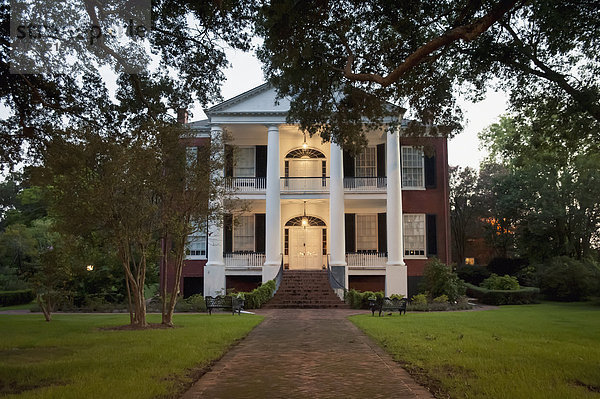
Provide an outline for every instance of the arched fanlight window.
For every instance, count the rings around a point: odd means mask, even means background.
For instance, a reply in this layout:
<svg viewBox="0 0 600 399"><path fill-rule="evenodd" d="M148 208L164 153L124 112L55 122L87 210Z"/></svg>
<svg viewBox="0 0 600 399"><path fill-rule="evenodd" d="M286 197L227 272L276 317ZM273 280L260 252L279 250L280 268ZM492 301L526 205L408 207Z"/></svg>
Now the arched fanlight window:
<svg viewBox="0 0 600 399"><path fill-rule="evenodd" d="M320 158L325 158L325 155L320 151L316 149L308 148L305 149L301 148L300 149L296 149L289 152L286 156L286 158L292 159L309 158L315 159Z"/></svg>
<svg viewBox="0 0 600 399"><path fill-rule="evenodd" d="M326 226L325 222L321 219L317 217L311 216L299 216L292 218L286 222L285 227L295 227L300 226L298 227L306 226L303 223L303 219L305 219L308 226L319 226L324 227Z"/></svg>

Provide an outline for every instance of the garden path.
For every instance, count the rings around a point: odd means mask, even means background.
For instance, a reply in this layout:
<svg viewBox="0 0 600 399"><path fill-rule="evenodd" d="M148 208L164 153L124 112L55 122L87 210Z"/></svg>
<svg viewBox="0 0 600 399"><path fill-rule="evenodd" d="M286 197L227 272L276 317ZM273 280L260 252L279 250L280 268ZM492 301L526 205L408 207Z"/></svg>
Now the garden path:
<svg viewBox="0 0 600 399"><path fill-rule="evenodd" d="M386 353L347 319L350 314L357 314L357 310L323 309L270 309L256 312L267 318L257 327L242 341L232 349L192 386L182 399L211 398L327 398L432 398L431 394L419 384Z"/></svg>

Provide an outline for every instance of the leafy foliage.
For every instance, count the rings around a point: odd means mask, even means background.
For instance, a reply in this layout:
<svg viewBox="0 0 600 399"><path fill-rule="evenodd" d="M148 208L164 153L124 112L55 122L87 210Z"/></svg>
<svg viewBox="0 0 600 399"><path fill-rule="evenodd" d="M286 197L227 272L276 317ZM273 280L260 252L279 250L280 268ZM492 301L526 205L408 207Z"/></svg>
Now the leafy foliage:
<svg viewBox="0 0 600 399"><path fill-rule="evenodd" d="M27 304L33 301L35 297L34 291L30 290L20 290L16 291L0 291L0 306L10 306L23 304Z"/></svg>
<svg viewBox="0 0 600 399"><path fill-rule="evenodd" d="M567 257L563 256L550 259L547 263L538 266L539 284L542 293L551 299L561 301L577 301L587 299L585 298L593 293L598 294L598 288L600 285L600 270L597 263L589 260L580 261Z"/></svg>
<svg viewBox="0 0 600 399"><path fill-rule="evenodd" d="M259 309L267 302L271 299L274 293L276 286L275 280L270 280L248 293L242 293L245 299L244 307L247 309Z"/></svg>
<svg viewBox="0 0 600 399"><path fill-rule="evenodd" d="M540 290L538 287L522 287L517 290L494 290L476 286L466 282L467 294L479 299L481 303L492 305L514 305L536 303Z"/></svg>
<svg viewBox="0 0 600 399"><path fill-rule="evenodd" d="M509 275L499 276L493 273L493 274L482 282L480 286L489 290L516 290L521 289L517 278Z"/></svg>
<svg viewBox="0 0 600 399"><path fill-rule="evenodd" d="M383 291L371 292L373 291L365 291L361 292L354 289L349 289L351 290L346 291L344 300L353 309L369 309L370 298L375 298L379 301L382 301L385 295ZM394 297L399 297L397 296L391 296Z"/></svg>
<svg viewBox="0 0 600 399"><path fill-rule="evenodd" d="M464 283L460 280L456 274L452 272L450 267L439 260L439 259L435 258L427 263L423 272L422 290L426 292L429 297L434 298L442 295L446 295L450 301L455 301L461 296L465 294L465 290Z"/></svg>
<svg viewBox="0 0 600 399"><path fill-rule="evenodd" d="M387 103L406 104L410 109L410 115L420 122L410 125L406 132L422 133L426 126L438 133L449 136L458 130L462 119L455 97L459 86L473 98L481 98L490 80L511 92L513 105L535 104L550 93L554 97L568 97L568 107L600 121L600 89L595 75L599 66L597 56L600 46L600 21L593 2L550 0L540 2L500 1L437 1L425 0L405 2L343 0L334 2L279 0L264 5L260 11L257 32L265 39L258 53L269 81L276 87L280 96L292 98L290 120L299 121L301 128L311 134L319 133L324 139L334 141L349 149L365 144L362 116L375 125L401 111Z"/></svg>
<svg viewBox="0 0 600 399"><path fill-rule="evenodd" d="M478 285L492 274L485 266L477 265L463 265L457 267L456 272L459 278L464 281L476 285Z"/></svg>

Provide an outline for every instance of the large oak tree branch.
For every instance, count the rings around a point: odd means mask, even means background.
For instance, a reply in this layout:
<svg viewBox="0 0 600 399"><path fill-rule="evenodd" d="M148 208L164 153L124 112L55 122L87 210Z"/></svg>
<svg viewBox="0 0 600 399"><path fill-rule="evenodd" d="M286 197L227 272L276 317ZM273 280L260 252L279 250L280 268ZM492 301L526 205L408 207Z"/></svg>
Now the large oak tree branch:
<svg viewBox="0 0 600 399"><path fill-rule="evenodd" d="M368 82L374 82L386 87L399 80L402 75L406 73L429 57L434 52L446 46L459 40L470 41L474 40L500 19L516 5L521 0L501 0L489 13L470 24L458 26L435 38L419 48L405 59L402 63L386 76L369 73L356 73L353 71L354 55L347 42L343 43L348 54L346 65L343 72L345 77L350 80Z"/></svg>
<svg viewBox="0 0 600 399"><path fill-rule="evenodd" d="M534 49L532 49L523 42L509 24L501 22L501 26L512 36L516 48L540 70L536 70L524 64L515 62L509 62L509 64L522 71L529 73L547 80L556 84L568 94L584 109L595 119L600 121L600 106L596 98L591 97L582 91L570 84L565 75L554 70L548 66L536 56Z"/></svg>

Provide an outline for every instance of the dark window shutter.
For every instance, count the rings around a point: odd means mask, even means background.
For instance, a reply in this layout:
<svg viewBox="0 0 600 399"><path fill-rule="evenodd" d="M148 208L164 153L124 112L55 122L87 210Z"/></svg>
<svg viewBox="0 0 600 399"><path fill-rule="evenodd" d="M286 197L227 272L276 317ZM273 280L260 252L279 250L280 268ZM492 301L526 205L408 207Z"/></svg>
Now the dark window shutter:
<svg viewBox="0 0 600 399"><path fill-rule="evenodd" d="M259 213L255 215L255 252L260 253L265 253L265 214Z"/></svg>
<svg viewBox="0 0 600 399"><path fill-rule="evenodd" d="M346 252L349 253L356 252L355 235L355 214L345 214L345 238Z"/></svg>
<svg viewBox="0 0 600 399"><path fill-rule="evenodd" d="M355 165L354 156L352 156L349 152L345 151L343 151L343 161L344 177L355 177Z"/></svg>
<svg viewBox="0 0 600 399"><path fill-rule="evenodd" d="M376 145L377 151L377 177L386 177L386 160L385 155L386 157L385 143L384 143Z"/></svg>
<svg viewBox="0 0 600 399"><path fill-rule="evenodd" d="M266 177L267 161L267 146L256 146L255 157L255 177Z"/></svg>
<svg viewBox="0 0 600 399"><path fill-rule="evenodd" d="M378 228L378 252L383 253L387 253L387 234L386 213L378 213L378 220L377 224Z"/></svg>
<svg viewBox="0 0 600 399"><path fill-rule="evenodd" d="M234 164L233 153L233 147L229 145L225 145L225 157L224 161L225 173L225 177L232 177L233 175L233 168Z"/></svg>
<svg viewBox="0 0 600 399"><path fill-rule="evenodd" d="M437 247L437 235L436 218L436 214L426 214L426 224L427 246L427 256L437 256L438 252Z"/></svg>
<svg viewBox="0 0 600 399"><path fill-rule="evenodd" d="M228 214L224 215L223 225L224 233L224 252L226 253L230 253L233 251L232 246L232 233L233 217L231 214Z"/></svg>
<svg viewBox="0 0 600 399"><path fill-rule="evenodd" d="M424 159L425 188L436 188L436 156L432 155L431 157L425 156Z"/></svg>

